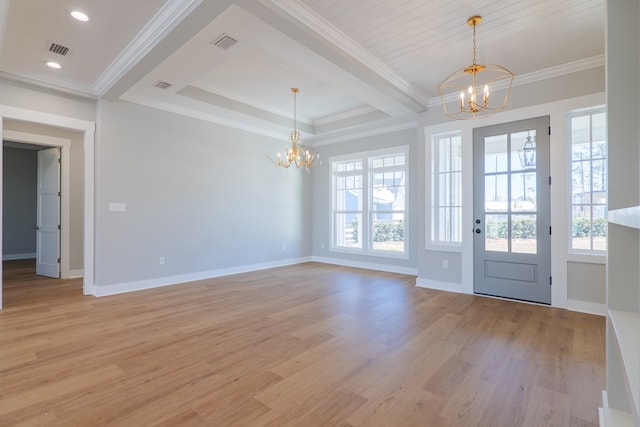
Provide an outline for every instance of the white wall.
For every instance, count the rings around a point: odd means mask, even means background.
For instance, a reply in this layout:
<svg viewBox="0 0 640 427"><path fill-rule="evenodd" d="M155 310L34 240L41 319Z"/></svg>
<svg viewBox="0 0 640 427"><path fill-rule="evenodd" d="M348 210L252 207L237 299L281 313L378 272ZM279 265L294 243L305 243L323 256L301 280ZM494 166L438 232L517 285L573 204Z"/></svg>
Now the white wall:
<svg viewBox="0 0 640 427"><path fill-rule="evenodd" d="M117 292L240 271L249 266L267 267L296 261L311 256L311 175L302 170L276 168L266 157L284 149L286 140L280 141L182 116L128 103L101 101L99 107L96 153L96 283L100 293ZM126 203L126 212L110 212L109 203ZM165 264L160 265L160 257L164 257Z"/></svg>

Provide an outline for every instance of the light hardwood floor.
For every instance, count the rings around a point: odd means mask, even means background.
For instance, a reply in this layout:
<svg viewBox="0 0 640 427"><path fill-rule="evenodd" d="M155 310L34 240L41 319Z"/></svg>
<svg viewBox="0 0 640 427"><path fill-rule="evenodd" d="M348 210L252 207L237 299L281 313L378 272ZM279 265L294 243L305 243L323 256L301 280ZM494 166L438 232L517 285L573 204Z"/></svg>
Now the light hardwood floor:
<svg viewBox="0 0 640 427"><path fill-rule="evenodd" d="M35 277L29 261L4 262L4 310L0 312L0 425L59 426L385 426L597 426L597 409L604 384L604 318L529 304L415 288L415 277L311 263L108 297L81 296L81 280L62 281Z"/></svg>

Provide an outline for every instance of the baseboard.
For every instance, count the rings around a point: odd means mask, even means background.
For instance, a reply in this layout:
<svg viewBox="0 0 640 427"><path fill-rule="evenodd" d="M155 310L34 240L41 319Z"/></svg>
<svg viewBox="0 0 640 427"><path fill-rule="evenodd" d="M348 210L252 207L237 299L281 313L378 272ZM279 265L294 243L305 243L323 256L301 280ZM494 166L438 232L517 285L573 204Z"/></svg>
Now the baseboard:
<svg viewBox="0 0 640 427"><path fill-rule="evenodd" d="M350 267L394 273L417 276L417 269L415 268L397 266L374 263L352 261L343 259L324 257L313 256L311 260L315 262Z"/></svg>
<svg viewBox="0 0 640 427"><path fill-rule="evenodd" d="M151 279L139 281L108 285L94 285L94 295L99 297L113 295L135 291L179 284L200 280L208 279L274 268L298 264L311 261L311 257L302 257L298 258L270 262L206 271Z"/></svg>
<svg viewBox="0 0 640 427"><path fill-rule="evenodd" d="M439 281L430 280L421 278L416 278L416 286L419 287L438 290L452 292L461 293L465 293L462 288L462 284L458 283Z"/></svg>
<svg viewBox="0 0 640 427"><path fill-rule="evenodd" d="M84 276L84 272L83 269L78 269L80 270L70 270L69 273L69 279L81 278Z"/></svg>
<svg viewBox="0 0 640 427"><path fill-rule="evenodd" d="M604 304L570 299L567 302L567 309L573 311L604 316L606 315L606 305Z"/></svg>
<svg viewBox="0 0 640 427"><path fill-rule="evenodd" d="M4 261L15 260L30 259L34 259L36 258L36 254L35 252L33 253L12 254L3 254L2 256L2 260Z"/></svg>

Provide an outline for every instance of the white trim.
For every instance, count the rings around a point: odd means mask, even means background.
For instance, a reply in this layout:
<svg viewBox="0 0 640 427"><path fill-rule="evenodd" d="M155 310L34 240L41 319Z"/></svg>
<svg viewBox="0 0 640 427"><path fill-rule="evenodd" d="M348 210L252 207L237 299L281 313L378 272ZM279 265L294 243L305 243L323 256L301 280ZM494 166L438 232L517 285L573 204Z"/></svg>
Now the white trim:
<svg viewBox="0 0 640 427"><path fill-rule="evenodd" d="M83 294L89 295L94 293L94 220L94 144L95 122L72 118L43 112L4 105L0 105L0 126L4 118L13 119L26 122L30 122L82 132L84 136L83 142L84 162L84 203L83 208L84 212L83 229L84 238L83 243L83 263L84 269ZM0 136L2 136L2 127L0 127ZM0 228L0 241L2 233ZM0 309L2 301L0 297ZM0 195L2 191L0 187Z"/></svg>
<svg viewBox="0 0 640 427"><path fill-rule="evenodd" d="M29 253L9 254L3 254L2 256L2 260L4 261L17 260L28 259L32 259L36 258L36 254L34 251L33 253Z"/></svg>
<svg viewBox="0 0 640 427"><path fill-rule="evenodd" d="M61 261L60 268L60 277L64 279L69 278L70 264L70 216L71 212L70 203L71 196L70 185L70 154L71 142L69 139L53 137L46 135L37 134L8 130L4 130L2 134L4 140L8 140L13 142L33 144L42 146L57 147L61 148L61 210L61 220L60 247L61 251L60 256Z"/></svg>
<svg viewBox="0 0 640 427"><path fill-rule="evenodd" d="M155 15L99 77L94 86L95 91L101 96L105 94L108 90L120 80L163 39L187 16L197 7L198 7L203 0L168 0Z"/></svg>
<svg viewBox="0 0 640 427"><path fill-rule="evenodd" d="M600 254L576 254L570 252L567 257L567 262L580 263L585 263L605 265L606 263L606 253Z"/></svg>
<svg viewBox="0 0 640 427"><path fill-rule="evenodd" d="M429 102L429 96L418 88L406 80L385 63L364 48L305 4L298 0L270 0L269 3L275 5L282 11L286 13L339 49L381 77L391 85L399 90L413 101L423 107L427 106Z"/></svg>
<svg viewBox="0 0 640 427"><path fill-rule="evenodd" d="M381 135L403 130L412 129L417 127L417 121L409 121L402 123L360 131L339 136L324 138L323 137L313 138L310 142L307 138L308 145L315 148L318 147L342 142L346 142L368 137Z"/></svg>
<svg viewBox="0 0 640 427"><path fill-rule="evenodd" d="M336 258L312 256L311 259L314 262L343 266L379 271L417 276L417 268L410 267L406 267L384 264L366 262L354 261Z"/></svg>
<svg viewBox="0 0 640 427"><path fill-rule="evenodd" d="M319 126L324 125L351 118L359 116L373 112L378 111L375 107L369 106L368 105L329 115L315 119L312 123L313 126Z"/></svg>
<svg viewBox="0 0 640 427"><path fill-rule="evenodd" d="M604 316L606 316L606 310L607 312L606 304L590 302L586 301L575 300L569 299L567 302L567 309L573 311Z"/></svg>
<svg viewBox="0 0 640 427"><path fill-rule="evenodd" d="M0 57L2 52L2 47L4 46L4 42L8 15L9 4L9 0L0 0Z"/></svg>
<svg viewBox="0 0 640 427"><path fill-rule="evenodd" d="M269 130L265 127L249 125L245 122L221 117L215 114L208 113L192 108L188 108L175 104L158 100L128 92L119 97L120 101L125 101L188 117L206 121L220 125L253 133L281 140L283 139L283 134ZM307 144L311 147L313 145Z"/></svg>
<svg viewBox="0 0 640 427"><path fill-rule="evenodd" d="M145 280L108 285L95 285L95 295L99 297L161 287L174 285L197 281L245 273L292 265L304 263L312 261L310 257L295 258L282 260L213 270L163 277Z"/></svg>
<svg viewBox="0 0 640 427"><path fill-rule="evenodd" d="M69 279L73 279L80 278L84 277L84 273L83 269L78 269L80 270L70 270L69 273Z"/></svg>
<svg viewBox="0 0 640 427"><path fill-rule="evenodd" d="M472 292L468 292L468 290L465 290L462 283L458 283L439 281L421 278L416 278L416 286L419 287L438 290L443 291L459 293L468 294L473 294Z"/></svg>

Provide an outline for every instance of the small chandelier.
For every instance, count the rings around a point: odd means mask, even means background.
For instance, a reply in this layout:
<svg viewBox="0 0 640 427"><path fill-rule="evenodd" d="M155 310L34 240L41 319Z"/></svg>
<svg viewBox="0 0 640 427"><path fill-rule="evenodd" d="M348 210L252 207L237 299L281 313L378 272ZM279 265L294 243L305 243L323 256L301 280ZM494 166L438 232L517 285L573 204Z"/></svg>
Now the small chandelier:
<svg viewBox="0 0 640 427"><path fill-rule="evenodd" d="M296 99L299 88L290 88L294 95L294 128L289 137L291 143L291 147L285 149L284 155L279 154L276 162L269 156L267 156L274 165L284 168L288 168L292 165L294 165L298 168L304 167L308 172L309 169L319 157L319 153L312 154L300 144L300 133L297 129L296 110Z"/></svg>
<svg viewBox="0 0 640 427"><path fill-rule="evenodd" d="M478 64L476 58L476 26L480 24L482 20L481 16L476 15L469 18L466 23L473 28L473 64L465 68L457 71L448 76L439 86L439 92L444 109L445 115L451 118L460 120L486 117L505 109L514 77L513 73L500 65L492 64ZM446 103L446 93L459 92L459 106L449 110ZM492 97L490 103L490 87L507 88L503 101L497 100Z"/></svg>

